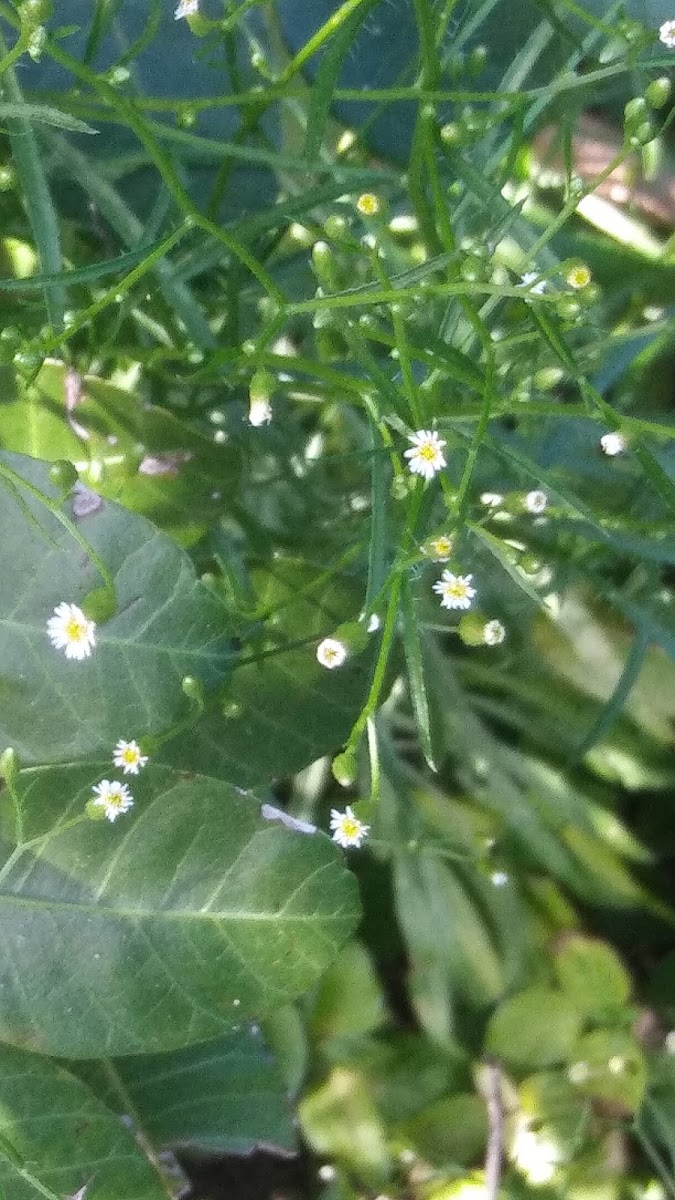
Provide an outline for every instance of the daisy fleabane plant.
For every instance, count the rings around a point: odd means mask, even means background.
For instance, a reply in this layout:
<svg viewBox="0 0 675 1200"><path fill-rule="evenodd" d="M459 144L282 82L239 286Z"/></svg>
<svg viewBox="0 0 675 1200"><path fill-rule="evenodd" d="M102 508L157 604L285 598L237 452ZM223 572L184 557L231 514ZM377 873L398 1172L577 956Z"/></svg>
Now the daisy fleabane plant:
<svg viewBox="0 0 675 1200"><path fill-rule="evenodd" d="M175 20L198 14L199 0L180 0L174 14Z"/></svg>
<svg viewBox="0 0 675 1200"><path fill-rule="evenodd" d="M669 19L662 24L659 29L659 39L665 46L671 49L675 49L675 19Z"/></svg>
<svg viewBox="0 0 675 1200"><path fill-rule="evenodd" d="M120 739L113 750L113 765L122 769L125 774L137 775L149 760L147 755L143 755L139 745L135 740L127 741Z"/></svg>
<svg viewBox="0 0 675 1200"><path fill-rule="evenodd" d="M404 451L404 457L408 459L408 466L411 472L423 476L426 480L431 480L435 474L447 465L443 453L446 443L437 432L429 430L420 430L408 437L412 447Z"/></svg>
<svg viewBox="0 0 675 1200"><path fill-rule="evenodd" d="M469 609L477 591L472 585L473 575L459 576L445 569L440 579L433 584L433 589L441 598L441 606L450 609Z"/></svg>
<svg viewBox="0 0 675 1200"><path fill-rule="evenodd" d="M53 646L57 649L64 651L66 658L80 661L90 656L96 643L96 626L77 605L63 602L56 606L53 616L47 621L47 634Z"/></svg>
<svg viewBox="0 0 675 1200"><path fill-rule="evenodd" d="M526 289L532 294L537 296L543 294L546 289L546 281L538 277L537 272L530 271L523 274L519 282L518 286Z"/></svg>
<svg viewBox="0 0 675 1200"><path fill-rule="evenodd" d="M335 809L331 810L330 828L332 832L332 840L342 847L347 848L351 847L360 848L362 842L368 835L370 831L370 826L365 824L356 817L351 806L347 806L344 812Z"/></svg>
<svg viewBox="0 0 675 1200"><path fill-rule="evenodd" d="M126 813L133 805L133 798L127 785L118 781L103 780L92 788L96 798L90 803L94 806L103 808L105 817L111 822L115 821L119 815Z"/></svg>

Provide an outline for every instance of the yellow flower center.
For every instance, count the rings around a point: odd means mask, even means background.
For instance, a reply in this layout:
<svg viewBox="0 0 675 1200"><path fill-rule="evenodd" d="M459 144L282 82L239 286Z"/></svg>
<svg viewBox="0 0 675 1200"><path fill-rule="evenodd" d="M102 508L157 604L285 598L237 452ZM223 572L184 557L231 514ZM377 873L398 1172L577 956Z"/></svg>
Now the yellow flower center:
<svg viewBox="0 0 675 1200"><path fill-rule="evenodd" d="M373 194L369 193L365 193L360 196L357 201L357 208L360 213L370 216L378 213L380 205L377 197Z"/></svg>
<svg viewBox="0 0 675 1200"><path fill-rule="evenodd" d="M138 753L135 749L130 747L124 750L122 754L122 757L125 763L132 764L136 762L138 757Z"/></svg>
<svg viewBox="0 0 675 1200"><path fill-rule="evenodd" d="M433 551L437 554L442 556L449 555L452 549L452 543L450 539L441 537L436 539L431 543Z"/></svg>
<svg viewBox="0 0 675 1200"><path fill-rule="evenodd" d="M338 656L338 652L335 648L331 647L326 647L324 650L324 656L327 661L330 662L334 661Z"/></svg>
<svg viewBox="0 0 675 1200"><path fill-rule="evenodd" d="M427 461L432 462L436 459L437 451L434 445L430 442L426 442L421 445L418 450L419 456Z"/></svg>
<svg viewBox="0 0 675 1200"><path fill-rule="evenodd" d="M447 585L447 593L454 598L464 598L467 593L467 585L460 581L455 581L455 582Z"/></svg>
<svg viewBox="0 0 675 1200"><path fill-rule="evenodd" d="M65 627L65 631L66 635L70 641L78 641L83 639L86 634L86 628L82 623L75 618L70 618Z"/></svg>
<svg viewBox="0 0 675 1200"><path fill-rule="evenodd" d="M344 818L342 824L342 831L343 835L350 838L358 836L360 829L360 822L353 818Z"/></svg>

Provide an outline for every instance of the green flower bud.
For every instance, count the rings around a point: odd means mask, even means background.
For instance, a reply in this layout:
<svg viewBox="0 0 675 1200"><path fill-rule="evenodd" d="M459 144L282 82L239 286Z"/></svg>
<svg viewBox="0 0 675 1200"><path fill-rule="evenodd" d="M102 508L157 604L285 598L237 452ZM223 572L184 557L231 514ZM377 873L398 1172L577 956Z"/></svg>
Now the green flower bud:
<svg viewBox="0 0 675 1200"><path fill-rule="evenodd" d="M368 639L367 632L363 624L357 621L346 622L338 626L332 635L333 638L341 642L347 649L350 655L361 653L366 647L368 643Z"/></svg>
<svg viewBox="0 0 675 1200"><path fill-rule="evenodd" d="M326 241L320 240L313 245L311 256L313 268L317 278L322 286L329 292L334 292L340 289L334 252Z"/></svg>
<svg viewBox="0 0 675 1200"><path fill-rule="evenodd" d="M658 111L666 105L670 98L672 90L672 86L670 80L666 77L661 77L650 82L645 91L645 99L651 108Z"/></svg>
<svg viewBox="0 0 675 1200"><path fill-rule="evenodd" d="M51 465L49 469L49 476L50 480L59 491L64 495L70 492L78 480L78 472L72 463L67 460L58 460Z"/></svg>
<svg viewBox="0 0 675 1200"><path fill-rule="evenodd" d="M12 747L7 747L0 756L0 778L4 780L8 786L12 786L17 781L20 769L20 765L17 753Z"/></svg>
<svg viewBox="0 0 675 1200"><path fill-rule="evenodd" d="M357 777L358 769L355 755L350 750L337 755L333 760L331 768L333 776L340 785L344 787L349 787L354 783Z"/></svg>
<svg viewBox="0 0 675 1200"><path fill-rule="evenodd" d="M471 612L461 617L458 627L458 634L463 643L468 646L476 647L484 644L484 632L486 621L485 616L478 612Z"/></svg>
<svg viewBox="0 0 675 1200"><path fill-rule="evenodd" d="M205 694L202 682L198 678L188 675L181 680L181 688L184 694L194 703L201 708L205 708Z"/></svg>
<svg viewBox="0 0 675 1200"><path fill-rule="evenodd" d="M331 240L340 241L349 233L349 224L347 220L343 215L335 214L331 214L324 223L324 230L326 234Z"/></svg>

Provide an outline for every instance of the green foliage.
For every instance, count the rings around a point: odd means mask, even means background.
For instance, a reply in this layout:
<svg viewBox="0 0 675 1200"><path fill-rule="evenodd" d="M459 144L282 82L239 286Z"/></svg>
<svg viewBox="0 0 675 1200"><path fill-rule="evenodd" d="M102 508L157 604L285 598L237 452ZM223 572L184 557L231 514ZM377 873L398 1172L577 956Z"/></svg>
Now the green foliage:
<svg viewBox="0 0 675 1200"><path fill-rule="evenodd" d="M175 20L171 4L0 0L0 703L0 1194L4 1200L133 1200L180 1193L163 1151L178 1148L185 1166L262 1146L323 1157L329 1200L494 1200L546 1186L548 1196L661 1197L675 1189L672 817L674 699L673 147L672 60L665 3L477 0L204 0Z"/></svg>

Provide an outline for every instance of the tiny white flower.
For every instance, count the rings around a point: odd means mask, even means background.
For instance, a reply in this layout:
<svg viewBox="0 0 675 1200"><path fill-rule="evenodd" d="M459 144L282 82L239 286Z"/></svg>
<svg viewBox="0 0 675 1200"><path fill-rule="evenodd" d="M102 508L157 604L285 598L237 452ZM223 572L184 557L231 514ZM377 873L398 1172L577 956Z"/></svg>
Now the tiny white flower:
<svg viewBox="0 0 675 1200"><path fill-rule="evenodd" d="M498 887L502 887L509 883L509 875L502 871L496 871L491 875L490 880L493 886Z"/></svg>
<svg viewBox="0 0 675 1200"><path fill-rule="evenodd" d="M443 562L448 562L452 555L454 540L450 535L442 534L435 537L430 538L428 542L421 548L423 552L436 561Z"/></svg>
<svg viewBox="0 0 675 1200"><path fill-rule="evenodd" d="M68 659L82 660L90 655L96 643L95 631L96 627L95 623L87 618L78 606L63 601L55 608L53 616L47 621L47 632L52 645L59 650L63 650Z"/></svg>
<svg viewBox="0 0 675 1200"><path fill-rule="evenodd" d="M502 494L489 492L485 492L480 495L480 500L483 505L489 508L497 508L504 503L504 497Z"/></svg>
<svg viewBox="0 0 675 1200"><path fill-rule="evenodd" d="M343 643L336 639L330 638L324 638L317 647L316 655L318 662L324 667L331 669L337 668L343 665L348 655L347 647Z"/></svg>
<svg viewBox="0 0 675 1200"><path fill-rule="evenodd" d="M335 809L331 810L330 828L333 832L332 839L343 848L354 847L359 848L362 842L370 832L370 826L363 823L354 814L351 806L347 806L345 811L341 812Z"/></svg>
<svg viewBox="0 0 675 1200"><path fill-rule="evenodd" d="M421 430L408 437L412 447L403 452L408 461L408 467L413 474L421 475L428 480L432 479L436 473L447 465L443 452L446 443L437 432L428 430Z"/></svg>
<svg viewBox="0 0 675 1200"><path fill-rule="evenodd" d="M505 640L506 632L504 625L498 619L493 619L485 624L483 630L483 639L486 645L493 647L501 644Z"/></svg>
<svg viewBox="0 0 675 1200"><path fill-rule="evenodd" d="M626 1060L624 1056L616 1055L610 1058L608 1064L609 1072L614 1075L620 1075L626 1070Z"/></svg>
<svg viewBox="0 0 675 1200"><path fill-rule="evenodd" d="M376 613L374 612L370 615L367 627L367 632L370 634L379 631L381 624L381 617Z"/></svg>
<svg viewBox="0 0 675 1200"><path fill-rule="evenodd" d="M442 578L434 583L433 590L441 596L441 606L450 609L470 609L472 601L476 594L476 590L471 584L473 575L458 576L447 570L442 573Z"/></svg>
<svg viewBox="0 0 675 1200"><path fill-rule="evenodd" d="M600 446L603 453L608 456L613 457L623 453L626 449L627 444L623 435L618 431L614 431L603 435L600 440Z"/></svg>
<svg viewBox="0 0 675 1200"><path fill-rule="evenodd" d="M176 20L197 14L198 12L199 0L181 0L175 11L174 16Z"/></svg>
<svg viewBox="0 0 675 1200"><path fill-rule="evenodd" d="M546 509L548 500L546 493L541 490L533 490L526 494L523 501L525 509L532 514L540 514Z"/></svg>
<svg viewBox="0 0 675 1200"><path fill-rule="evenodd" d="M142 754L139 744L134 740L128 742L120 739L113 750L113 765L122 769L124 773L137 775L140 769L144 767L149 760L147 755Z"/></svg>
<svg viewBox="0 0 675 1200"><path fill-rule="evenodd" d="M569 1081L577 1086L585 1083L589 1080L591 1072L588 1063L581 1061L572 1064L569 1068L567 1074Z"/></svg>
<svg viewBox="0 0 675 1200"><path fill-rule="evenodd" d="M546 288L546 281L539 278L536 272L531 271L524 273L519 282L518 286L525 288L533 295L542 295Z"/></svg>
<svg viewBox="0 0 675 1200"><path fill-rule="evenodd" d="M265 424L269 424L272 419L272 407L268 400L262 398L258 398L251 401L248 414L248 421L250 425L257 428Z"/></svg>
<svg viewBox="0 0 675 1200"><path fill-rule="evenodd" d="M110 822L114 822L119 815L127 812L133 805L133 799L126 784L116 781L104 780L92 788L96 798L91 802L97 806L101 806L104 810L105 816Z"/></svg>
<svg viewBox="0 0 675 1200"><path fill-rule="evenodd" d="M675 48L675 19L671 19L664 22L659 29L659 39L668 48Z"/></svg>

